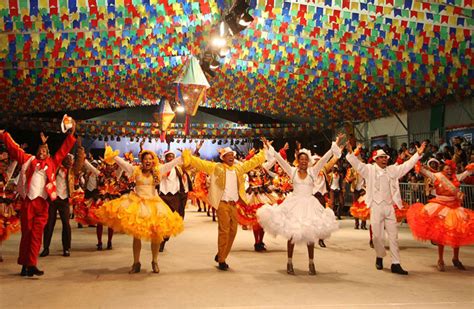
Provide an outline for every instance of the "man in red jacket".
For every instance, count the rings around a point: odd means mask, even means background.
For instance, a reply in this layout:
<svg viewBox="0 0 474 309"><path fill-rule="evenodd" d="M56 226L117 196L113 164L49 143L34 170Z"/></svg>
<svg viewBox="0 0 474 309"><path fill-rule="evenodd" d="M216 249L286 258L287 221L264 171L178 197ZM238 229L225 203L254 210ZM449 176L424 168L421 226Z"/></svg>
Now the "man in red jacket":
<svg viewBox="0 0 474 309"><path fill-rule="evenodd" d="M21 215L21 227L22 233L19 253L18 264L22 265L21 275L31 277L35 275L40 276L45 273L37 268L37 261L42 241L43 230L48 218L48 198L53 202L57 197L55 181L56 172L63 160L74 145L77 139L74 137L75 127L75 121L68 136L54 156L50 156L47 144L41 144L35 156L25 153L6 131L0 129L0 141L3 141L12 160L16 160L21 167L18 188L18 192L22 198Z"/></svg>

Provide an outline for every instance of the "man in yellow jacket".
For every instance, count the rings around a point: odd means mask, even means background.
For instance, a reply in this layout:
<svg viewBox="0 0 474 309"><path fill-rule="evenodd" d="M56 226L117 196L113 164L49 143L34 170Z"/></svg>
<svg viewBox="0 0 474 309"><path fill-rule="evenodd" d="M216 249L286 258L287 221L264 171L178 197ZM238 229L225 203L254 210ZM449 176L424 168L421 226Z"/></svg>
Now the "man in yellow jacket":
<svg viewBox="0 0 474 309"><path fill-rule="evenodd" d="M210 205L217 210L218 224L218 253L215 258L219 265L220 270L226 270L230 267L225 261L230 251L237 232L237 216L236 205L239 199L245 203L247 203L246 199L244 175L265 162L265 151L261 150L258 154L251 159L242 163L234 163L236 153L229 146L219 151L222 163L216 163L200 159L192 155L189 150L184 150L182 156L185 169L190 166L198 170L207 173L210 177L210 184L208 197Z"/></svg>

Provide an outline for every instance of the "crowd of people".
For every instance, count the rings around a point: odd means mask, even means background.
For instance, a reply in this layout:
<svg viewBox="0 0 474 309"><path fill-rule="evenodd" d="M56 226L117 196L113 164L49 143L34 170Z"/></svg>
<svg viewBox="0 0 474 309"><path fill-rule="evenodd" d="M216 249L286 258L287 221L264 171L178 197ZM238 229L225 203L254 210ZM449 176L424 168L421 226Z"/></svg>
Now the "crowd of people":
<svg viewBox="0 0 474 309"><path fill-rule="evenodd" d="M225 271L230 268L227 262L239 226L252 230L255 238L254 249L258 252L266 251L265 232L287 238L287 273L293 275L293 252L295 244L304 243L308 249L308 273L315 276L314 245L326 247L325 240L340 227L337 221L350 214L355 218L355 229L370 230L369 245L375 249L377 269L383 269L384 237L388 235L393 273L404 275L409 274L401 266L398 245L398 221L407 220L416 239L430 240L439 247L438 269L444 272L443 246L454 247L453 264L460 269L465 269L459 258L459 247L474 243L474 212L463 207L463 197L460 187L461 182L473 184L472 146L460 138L455 138L450 146L440 139L440 145L433 145L429 140L402 145L398 151L387 146L369 149L357 144L354 138L339 134L327 152L320 157L296 143L294 150L288 143L276 152L271 142L262 137L259 146L240 157L230 146L220 149L218 162L204 160L198 155L203 143L197 144L195 150L183 149L179 157L174 151L166 151L162 159L141 144L137 160L131 152L122 155L107 145L102 158L94 158L82 147L80 138L75 138L75 123L55 155L50 154L46 136L41 134L41 144L35 155L28 154L7 132L0 130L0 140L4 147L0 154L1 196L0 241L6 241L11 234L22 230L18 261L22 276L40 276L45 273L37 267L38 257L48 256L58 212L61 219L63 255L69 257L72 249L70 218L74 218L80 228L87 226L95 227L97 232L97 250L103 250L102 236L104 226L108 228L106 249L111 250L114 231L133 236L133 263L129 273L141 272L140 254L143 241L150 241L152 254L152 273L159 273L158 257L171 237L183 232L186 206L193 205L209 214L218 225L217 253L214 258L219 270ZM418 192L413 206L402 200L399 182L424 183L423 192ZM288 150L294 151L294 161L289 161ZM348 190L352 196L350 203L345 200ZM76 143L75 155L70 153Z"/></svg>

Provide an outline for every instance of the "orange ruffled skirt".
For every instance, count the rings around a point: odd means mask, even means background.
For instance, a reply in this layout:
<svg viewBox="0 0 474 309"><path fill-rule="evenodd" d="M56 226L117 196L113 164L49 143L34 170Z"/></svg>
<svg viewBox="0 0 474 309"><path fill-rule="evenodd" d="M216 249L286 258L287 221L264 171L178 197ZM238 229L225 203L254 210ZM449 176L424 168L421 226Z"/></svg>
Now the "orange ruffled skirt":
<svg viewBox="0 0 474 309"><path fill-rule="evenodd" d="M367 206L363 197L361 197L361 198L353 203L350 209L351 215L355 218L357 218L364 221L370 219L370 210ZM401 222L404 219L406 219L406 215L409 208L409 204L402 200L403 208L399 209L397 205L394 205L395 214L397 222Z"/></svg>
<svg viewBox="0 0 474 309"><path fill-rule="evenodd" d="M453 197L448 197L438 196L425 205L418 203L413 204L409 209L407 213L407 219L414 237L419 240L430 240L437 244L454 247L469 245L474 243L474 211L463 208L458 200Z"/></svg>
<svg viewBox="0 0 474 309"><path fill-rule="evenodd" d="M177 212L172 212L170 209L159 196L143 197L138 196L134 191L129 194L123 195L119 198L106 202L94 212L101 223L110 227L118 232L123 232L139 239L150 240L154 242L162 242L164 238L175 236L183 231L183 220Z"/></svg>
<svg viewBox="0 0 474 309"><path fill-rule="evenodd" d="M245 226L251 226L255 228L261 227L258 222L256 214L257 210L265 204L272 205L277 204L277 198L269 193L251 193L248 197L248 205L243 203L239 201L237 204L237 220L240 225Z"/></svg>
<svg viewBox="0 0 474 309"><path fill-rule="evenodd" d="M370 210L363 199L359 198L358 200L354 201L351 207L350 208L350 212L353 217L359 219L363 221L370 219Z"/></svg>

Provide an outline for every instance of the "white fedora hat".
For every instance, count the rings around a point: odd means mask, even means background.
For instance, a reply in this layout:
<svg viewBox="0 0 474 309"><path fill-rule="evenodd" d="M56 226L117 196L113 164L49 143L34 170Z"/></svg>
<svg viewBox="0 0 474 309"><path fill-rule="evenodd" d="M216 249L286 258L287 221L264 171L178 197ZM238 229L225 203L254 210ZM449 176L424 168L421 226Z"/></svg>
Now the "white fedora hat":
<svg viewBox="0 0 474 309"><path fill-rule="evenodd" d="M236 152L234 151L229 147L226 147L219 150L219 156L221 160L223 160L223 156L229 153L233 153L234 155L235 156L236 156Z"/></svg>
<svg viewBox="0 0 474 309"><path fill-rule="evenodd" d="M373 158L374 160L379 157L386 156L384 157L390 158L390 156L385 153L384 150L380 149L378 151L377 149L375 156Z"/></svg>

